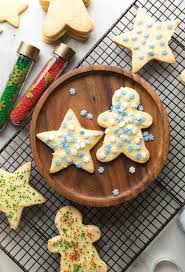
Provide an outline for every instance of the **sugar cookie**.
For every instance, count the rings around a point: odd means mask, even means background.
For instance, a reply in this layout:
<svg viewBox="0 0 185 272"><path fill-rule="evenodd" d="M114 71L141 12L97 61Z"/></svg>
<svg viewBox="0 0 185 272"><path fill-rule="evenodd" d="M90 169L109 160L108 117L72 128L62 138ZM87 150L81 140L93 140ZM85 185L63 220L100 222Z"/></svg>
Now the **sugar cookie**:
<svg viewBox="0 0 185 272"><path fill-rule="evenodd" d="M46 201L44 197L29 185L29 181L31 172L31 164L30 162L17 169L14 173L10 173L1 169L0 170L0 211L4 212L6 215L12 229L16 229L20 223L22 211L23 211L24 207L28 207L34 205L43 203Z"/></svg>
<svg viewBox="0 0 185 272"><path fill-rule="evenodd" d="M70 32L74 35L87 39L94 28L94 24L92 20L88 14L87 10L82 0L52 0L49 6L47 15L46 20L43 27L44 40L49 42L53 42L57 40L61 37L66 33Z"/></svg>
<svg viewBox="0 0 185 272"><path fill-rule="evenodd" d="M50 0L39 0L40 4L43 9L43 10L47 12L48 8L49 8ZM87 7L90 3L91 0L83 0L83 1L86 6Z"/></svg>
<svg viewBox="0 0 185 272"><path fill-rule="evenodd" d="M10 23L11 25L15 27L19 27L19 14L20 14L25 11L28 7L28 4L27 4L21 0L0 0L0 23L5 21Z"/></svg>
<svg viewBox="0 0 185 272"><path fill-rule="evenodd" d="M129 48L132 52L132 68L133 72L137 72L146 64L153 59L158 60L169 63L175 63L176 61L174 56L168 44L170 39L174 33L180 22L179 20L175 20L163 22L155 22L145 10L141 6L138 10L137 15L135 21L133 30L122 34L113 38L113 42L123 47Z"/></svg>
<svg viewBox="0 0 185 272"><path fill-rule="evenodd" d="M48 241L48 250L53 253L61 254L61 266L60 271L63 272L73 271L80 272L107 272L107 266L104 261L100 259L97 251L93 245L93 243L100 239L101 233L99 228L95 226L91 225L84 225L82 222L82 215L75 207L66 206L59 210L56 216L55 223L57 228L59 232L59 235L53 238Z"/></svg>
<svg viewBox="0 0 185 272"><path fill-rule="evenodd" d="M74 112L70 109L69 109L58 131L53 131L45 132L37 134L37 137L47 145L54 150L53 157L50 170L50 173L55 173L73 164L78 168L82 169L90 173L94 173L94 166L90 152L90 151L97 143L103 135L102 131L93 130L89 130L82 128Z"/></svg>
<svg viewBox="0 0 185 272"><path fill-rule="evenodd" d="M181 78L182 82L184 82L185 84L185 70L183 70L181 74Z"/></svg>
<svg viewBox="0 0 185 272"><path fill-rule="evenodd" d="M145 145L141 129L150 127L153 121L151 115L142 111L138 111L137 108L140 103L140 98L138 94L134 89L126 87L124 89L123 87L114 92L112 103L113 105L110 111L106 111L98 116L98 124L102 127L106 128L105 132L105 136L104 140L103 145L97 152L97 159L103 162L108 162L113 160L119 156L122 153L132 160L139 163L145 163L149 158L150 154Z"/></svg>

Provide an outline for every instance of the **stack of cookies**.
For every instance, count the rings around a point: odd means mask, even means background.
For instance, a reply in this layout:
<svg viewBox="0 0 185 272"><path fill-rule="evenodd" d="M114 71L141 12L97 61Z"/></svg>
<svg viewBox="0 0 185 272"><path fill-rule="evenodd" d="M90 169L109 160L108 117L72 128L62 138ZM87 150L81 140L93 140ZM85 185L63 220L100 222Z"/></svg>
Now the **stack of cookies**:
<svg viewBox="0 0 185 272"><path fill-rule="evenodd" d="M45 43L53 43L59 39L67 33L71 37L75 39L84 41L88 39L90 35L94 28L94 23L90 16L89 16L88 12L86 8L89 4L90 0L39 0L42 7L47 12L47 16L43 26L43 35Z"/></svg>

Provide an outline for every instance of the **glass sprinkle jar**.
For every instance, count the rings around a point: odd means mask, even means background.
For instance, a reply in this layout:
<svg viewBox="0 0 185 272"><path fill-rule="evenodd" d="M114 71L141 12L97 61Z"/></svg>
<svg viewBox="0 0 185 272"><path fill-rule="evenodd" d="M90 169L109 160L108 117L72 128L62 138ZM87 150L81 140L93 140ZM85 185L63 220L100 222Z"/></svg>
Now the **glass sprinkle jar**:
<svg viewBox="0 0 185 272"><path fill-rule="evenodd" d="M52 83L61 75L64 70L66 66L73 57L75 55L75 51L73 49L62 43L57 47L54 49L53 54L50 60L48 61L25 94L20 100L15 109L11 112L10 119L13 124L18 126L23 124L32 111L43 94Z"/></svg>
<svg viewBox="0 0 185 272"><path fill-rule="evenodd" d="M14 65L11 73L7 82L4 90L0 99L0 131L2 131L6 125L7 122L10 114L11 110L15 103L18 95L19 94L28 75L32 67L32 65L36 60L39 54L40 50L32 45L21 42L18 48L17 52L18 54L17 59Z"/></svg>

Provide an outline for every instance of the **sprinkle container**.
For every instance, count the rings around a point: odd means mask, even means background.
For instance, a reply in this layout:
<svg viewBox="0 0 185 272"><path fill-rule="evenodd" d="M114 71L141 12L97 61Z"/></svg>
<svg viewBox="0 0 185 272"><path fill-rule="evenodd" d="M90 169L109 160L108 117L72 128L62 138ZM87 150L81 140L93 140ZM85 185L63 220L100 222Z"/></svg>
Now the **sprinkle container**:
<svg viewBox="0 0 185 272"><path fill-rule="evenodd" d="M36 60L40 51L39 49L29 44L24 43L26 42L21 42L18 48L17 52L18 54L17 59L13 67L12 71L10 75L7 83L0 99L0 130L1 132L4 128L8 120L11 110L15 103L18 95L19 94L28 75L32 67L32 65Z"/></svg>
<svg viewBox="0 0 185 272"><path fill-rule="evenodd" d="M61 75L69 61L70 61L75 54L75 52L73 49L62 43L57 47L54 49L53 54L51 58L43 68L30 87L23 97L20 100L18 104L15 108L11 113L10 117L11 121L13 124L18 126L25 122L27 118L30 114L39 100L43 94L52 83Z"/></svg>

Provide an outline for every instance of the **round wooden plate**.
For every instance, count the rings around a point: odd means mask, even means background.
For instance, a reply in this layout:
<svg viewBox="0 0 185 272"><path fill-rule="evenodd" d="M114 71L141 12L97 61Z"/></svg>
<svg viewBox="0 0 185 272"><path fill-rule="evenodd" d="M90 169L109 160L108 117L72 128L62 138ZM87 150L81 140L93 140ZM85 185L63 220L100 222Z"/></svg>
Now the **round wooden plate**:
<svg viewBox="0 0 185 272"><path fill-rule="evenodd" d="M99 65L80 68L67 73L50 86L37 105L33 115L31 127L31 143L33 156L40 171L52 188L69 199L88 206L102 207L115 205L131 199L135 197L154 181L161 171L167 157L169 145L169 127L168 118L163 106L158 96L148 83L137 75L119 68ZM111 162L107 163L102 163L97 160L95 155L97 150L102 144L103 139L95 146L91 152L94 162L96 170L94 174L90 174L73 166L54 174L50 174L49 170L52 158L52 150L35 137L37 133L53 130L58 130L69 107L74 111L83 127L89 129L101 129L97 123L97 116L111 107L113 92L123 86L132 87L139 93L144 110L152 115L154 120L153 125L149 128L149 132L155 135L155 141L145 143L151 155L149 161L145 164L135 163L122 154L118 158ZM94 120L88 120L80 115L80 111L85 109L94 115ZM78 91L75 96L69 95L68 90L73 87ZM105 166L105 172L101 175L97 173L98 166ZM114 188L119 189L120 193L117 197L112 196L112 192ZM135 174L129 174L129 166L133 166L137 169Z"/></svg>

